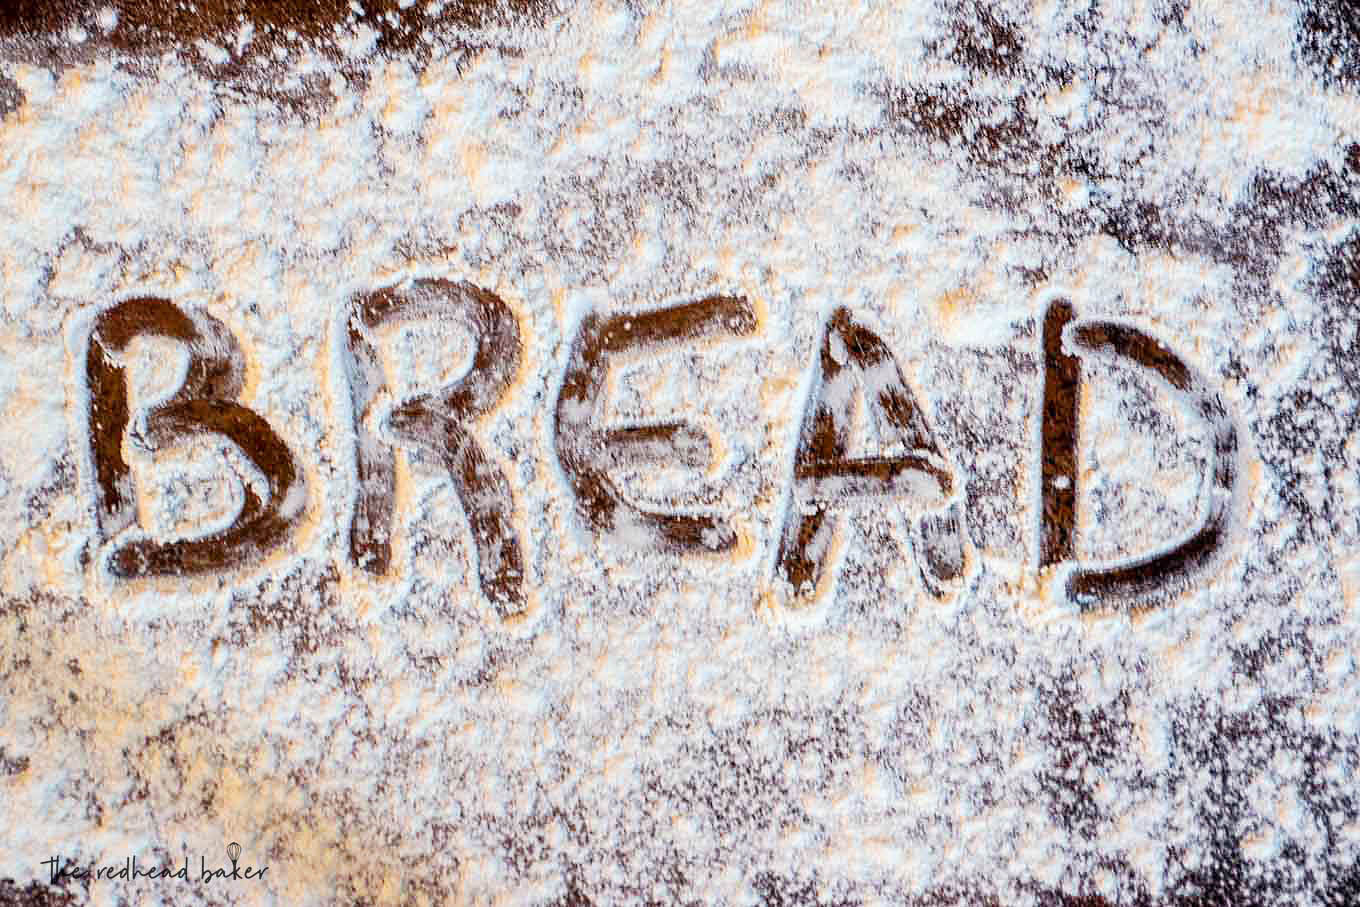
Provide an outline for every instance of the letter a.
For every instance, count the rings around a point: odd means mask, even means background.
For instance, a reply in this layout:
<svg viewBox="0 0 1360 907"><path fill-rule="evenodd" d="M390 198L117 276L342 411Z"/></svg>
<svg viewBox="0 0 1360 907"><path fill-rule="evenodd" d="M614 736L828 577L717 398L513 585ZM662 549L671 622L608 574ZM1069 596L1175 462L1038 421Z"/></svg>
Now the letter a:
<svg viewBox="0 0 1360 907"><path fill-rule="evenodd" d="M846 307L833 312L824 334L817 376L805 411L794 461L794 486L778 549L774 575L804 599L817 598L834 546L837 519L830 508L853 498L905 497L941 508L952 492L951 472L889 349L876 334L854 321ZM942 594L941 582L959 579L966 569L959 508L956 503L936 514L927 514L917 522L913 547L921 574L933 594ZM866 405L878 414L884 442L902 441L906 452L895 457L850 457L853 391L856 378L862 384Z"/></svg>

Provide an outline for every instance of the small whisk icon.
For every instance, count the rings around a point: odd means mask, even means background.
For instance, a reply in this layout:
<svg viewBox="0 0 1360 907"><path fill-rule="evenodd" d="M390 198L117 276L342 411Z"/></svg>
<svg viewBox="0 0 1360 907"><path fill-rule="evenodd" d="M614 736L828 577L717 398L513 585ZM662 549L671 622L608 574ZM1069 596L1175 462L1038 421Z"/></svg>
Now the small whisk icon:
<svg viewBox="0 0 1360 907"><path fill-rule="evenodd" d="M231 842L227 848L228 855L231 861L234 873L235 872L241 851L241 846L236 842Z"/></svg>

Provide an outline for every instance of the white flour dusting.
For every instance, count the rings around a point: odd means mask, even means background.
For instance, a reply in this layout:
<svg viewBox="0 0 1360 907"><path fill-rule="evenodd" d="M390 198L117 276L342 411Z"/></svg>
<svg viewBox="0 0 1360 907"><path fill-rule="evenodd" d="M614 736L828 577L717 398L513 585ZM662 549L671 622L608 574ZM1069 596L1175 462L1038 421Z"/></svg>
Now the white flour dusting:
<svg viewBox="0 0 1360 907"><path fill-rule="evenodd" d="M1050 903L1085 894L1114 904L1343 903L1360 857L1360 591L1356 317L1360 288L1360 93L1312 76L1295 43L1298 9L1283 3L1004 4L983 11L918 5L599 3L470 36L431 30L429 58L372 55L373 29L343 27L344 61L284 40L270 83L213 80L181 56L134 60L109 52L72 66L4 65L22 98L0 123L0 795L2 878L45 881L51 855L81 866L221 853L230 840L269 875L255 883L90 882L89 903L463 904ZM1147 608L1078 610L1036 569L1043 304L1061 292L1084 318L1114 319L1156 337L1213 386L1239 427L1239 503L1217 559L1184 590ZM117 578L96 521L86 352L98 313L132 297L159 297L222 322L242 350L240 403L264 419L296 459L302 515L282 543L243 565L186 576ZM372 331L388 390L357 420L344 346L352 298L430 278L469 283L502 299L520 329L521 363L498 405L467 428L513 491L528 616L504 621L479 589L477 552L457 486L433 455L398 447L389 573L377 577L349 559L359 429L379 431L392 404L455 382L471 368L476 338L461 319L420 318ZM826 320L841 305L884 342L937 439L961 500L969 568L944 596L931 594L913 549L913 500L877 497L842 505L821 601L800 612L771 577ZM622 463L612 479L643 510L721 516L738 538L724 554L681 554L631 545L640 528L599 534L582 519L554 445L555 409L578 329L591 314L640 313L716 295L745 298L759 317L750 335L704 337L612 363L603 410L612 426L690 421L709 434L708 465ZM1201 514L1211 432L1165 385L1101 365L1082 384L1077 555L1088 563L1140 556L1176 540ZM269 481L232 442L211 433L154 449L127 439L138 535L167 539L224 530ZM184 343L141 336L124 351L134 428L191 370ZM869 403L886 370L857 402L852 456L896 455ZM246 23L193 58L226 63L261 39ZM70 42L124 27L111 8ZM277 99L305 83L331 92L298 106Z"/></svg>

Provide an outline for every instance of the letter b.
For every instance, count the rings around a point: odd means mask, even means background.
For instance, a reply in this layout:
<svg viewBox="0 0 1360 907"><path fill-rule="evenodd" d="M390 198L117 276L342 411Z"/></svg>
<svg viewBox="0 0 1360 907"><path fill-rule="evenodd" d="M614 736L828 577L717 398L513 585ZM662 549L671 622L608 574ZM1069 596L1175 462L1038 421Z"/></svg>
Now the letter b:
<svg viewBox="0 0 1360 907"><path fill-rule="evenodd" d="M239 346L226 325L204 313L187 313L168 300L145 297L126 300L98 315L85 353L89 394L89 423L98 527L102 538L108 538L136 523L136 503L130 467L122 454L131 419L126 371L117 358L135 337L150 335L179 341L189 348L189 363L184 382L174 394L148 408L143 439L153 450L195 434L214 433L228 438L267 479L268 499L264 502L247 485L241 510L227 528L201 537L168 541L140 538L121 543L111 553L110 568L120 578L197 573L239 565L279 544L305 509L306 487L289 448L262 417L235 401L243 386L244 363Z"/></svg>

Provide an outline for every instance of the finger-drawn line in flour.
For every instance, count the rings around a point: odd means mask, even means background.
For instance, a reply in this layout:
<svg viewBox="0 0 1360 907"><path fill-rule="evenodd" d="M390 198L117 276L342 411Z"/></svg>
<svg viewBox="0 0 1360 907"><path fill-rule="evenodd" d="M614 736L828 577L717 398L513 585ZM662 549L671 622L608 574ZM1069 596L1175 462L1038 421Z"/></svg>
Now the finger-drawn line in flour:
<svg viewBox="0 0 1360 907"><path fill-rule="evenodd" d="M1063 349L1063 330L1075 317L1071 303L1065 299L1054 299L1045 312L1041 341L1044 363L1041 417L1040 470L1041 506L1039 533L1039 562L1041 567L1068 561L1074 557L1077 489L1077 413L1080 372L1079 359Z"/></svg>
<svg viewBox="0 0 1360 907"><path fill-rule="evenodd" d="M738 535L727 523L715 515L662 513L643 510L628 502L609 474L615 467L673 461L693 468L710 462L712 446L706 433L694 426L679 422L600 429L609 369L620 358L656 350L667 345L706 337L719 338L752 336L758 325L757 313L749 301L740 297L715 296L655 310L606 316L592 313L584 317L573 341L567 370L556 403L553 437L558 458L574 496L577 513L597 533L610 533L631 545L678 553L725 552L734 549Z"/></svg>
<svg viewBox="0 0 1360 907"><path fill-rule="evenodd" d="M235 337L223 323L203 312L188 313L164 298L142 297L126 300L101 313L95 322L86 351L91 451L94 469L97 523L101 538L109 538L136 523L136 501L130 467L123 454L123 442L129 437L131 418L127 373L119 358L136 336L156 336L184 343L189 353L188 371L180 387L168 398L149 407L132 437L154 450L197 434L218 434L232 441L268 481L268 501L263 501L243 482L244 504L229 527L202 537L167 541L139 537L116 546L109 559L111 572L124 578L195 573L239 565L252 560L281 542L301 515L306 503L306 486L291 451L265 419L236 401L243 387L244 359Z"/></svg>
<svg viewBox="0 0 1360 907"><path fill-rule="evenodd" d="M920 572L933 592L940 595L946 583L959 579L966 569L960 503L947 500L952 492L952 473L919 406L886 344L873 332L855 320L847 307L834 310L825 327L815 376L802 421L794 459L792 491L778 546L774 579L788 584L805 603L821 598L831 584L826 581L841 522L831 509L854 499L903 498L936 506L950 505L943 513L922 515L912 532L918 543L912 546ZM882 443L902 442L906 452L900 455L853 457L848 453L852 444L854 398L856 386L862 388L864 404L879 420Z"/></svg>
<svg viewBox="0 0 1360 907"><path fill-rule="evenodd" d="M1067 597L1087 609L1115 603L1135 604L1175 592L1212 560L1227 538L1238 473L1238 439L1236 425L1220 395L1172 350L1134 326L1107 321L1079 321L1068 301L1056 298L1049 306L1044 321L1044 402L1041 441L1041 487L1039 563L1041 568L1073 563L1066 582ZM1174 544L1120 562L1092 565L1075 560L1075 533L1081 368L1079 357L1096 359L1111 368L1134 366L1169 388L1177 399L1207 424L1212 436L1212 458L1196 526Z"/></svg>
<svg viewBox="0 0 1360 907"><path fill-rule="evenodd" d="M387 393L382 363L369 332L401 320L463 318L476 338L471 369L451 385L398 402L387 415L385 427L395 441L421 450L436 458L450 474L467 517L477 557L480 589L502 618L514 617L525 610L524 569L513 497L507 478L472 437L467 427L494 410L518 373L521 360L519 325L511 311L497 295L464 282L428 279L361 295L352 301L346 325L345 343L357 438L358 492L350 534L350 557L357 566L381 576L390 570L396 463L392 447L373 432L366 422L370 409Z"/></svg>

